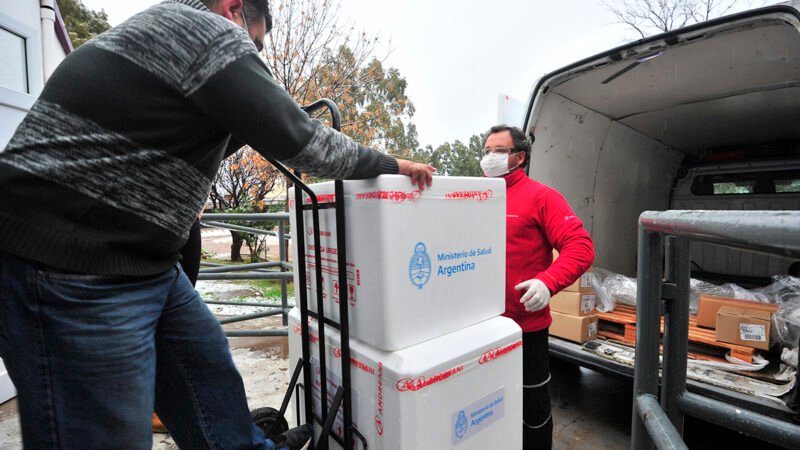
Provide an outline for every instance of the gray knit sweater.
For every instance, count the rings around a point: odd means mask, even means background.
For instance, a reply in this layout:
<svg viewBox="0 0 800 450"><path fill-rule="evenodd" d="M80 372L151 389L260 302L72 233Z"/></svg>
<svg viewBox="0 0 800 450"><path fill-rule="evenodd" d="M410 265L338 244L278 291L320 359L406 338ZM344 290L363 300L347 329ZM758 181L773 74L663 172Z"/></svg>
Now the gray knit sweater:
<svg viewBox="0 0 800 450"><path fill-rule="evenodd" d="M63 61L0 156L0 251L67 271L105 275L151 275L165 270L175 263L190 227L200 211L231 135L305 173L332 178L366 178L399 171L395 159L361 146L345 136L313 120L275 83L245 31L209 10L198 0L170 0L144 11L80 47Z"/></svg>

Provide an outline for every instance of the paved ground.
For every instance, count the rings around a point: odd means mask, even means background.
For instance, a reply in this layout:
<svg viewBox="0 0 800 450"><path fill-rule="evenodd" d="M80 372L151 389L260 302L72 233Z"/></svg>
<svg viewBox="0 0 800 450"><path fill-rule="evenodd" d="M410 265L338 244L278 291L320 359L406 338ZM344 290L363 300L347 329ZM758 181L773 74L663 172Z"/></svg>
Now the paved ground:
<svg viewBox="0 0 800 450"><path fill-rule="evenodd" d="M288 367L288 344L286 338L230 338L231 351L235 362L243 378L250 409L268 406L279 408L289 380ZM17 412L16 400L12 399L0 406L0 450L14 450L22 448ZM226 326L227 329L245 329L268 328L280 326L280 318L269 318ZM174 450L178 448L167 434L154 434L153 450ZM287 412L287 419L293 424L292 410Z"/></svg>
<svg viewBox="0 0 800 450"><path fill-rule="evenodd" d="M553 359L551 363L552 382L550 388L554 422L554 449L630 449L631 412L633 387L631 382L581 368ZM748 449L769 450L779 448L717 426L687 417L684 432L685 441L690 449Z"/></svg>
<svg viewBox="0 0 800 450"><path fill-rule="evenodd" d="M554 449L630 449L632 386L630 381L622 380L553 360L551 368L552 380L550 385L554 423ZM242 375L251 409L266 406L279 407L289 380L287 355L288 347L286 338L230 338L230 344L234 360ZM730 431L689 418L686 423L685 435L687 443L691 449L717 449L721 448L768 449L776 448ZM15 399L0 406L0 449L14 450L22 448ZM219 286L198 284L198 290L205 295L216 291L218 299L248 295L248 289L240 285ZM204 248L224 253L225 249L229 252L229 234L204 231ZM280 318L269 318L229 325L229 329L256 329L280 326ZM173 450L177 448L167 434L155 434L152 449ZM215 313L219 315L242 313L238 310L214 309ZM287 419L294 424L290 409Z"/></svg>
<svg viewBox="0 0 800 450"><path fill-rule="evenodd" d="M554 421L554 450L581 449L598 449L621 450L630 448L630 426L631 420L632 386L630 382L553 360L552 365L552 382L550 386ZM285 338L231 338L231 346L235 361L243 377L251 409L264 406L279 407L288 381L287 343ZM713 425L688 418L684 435L690 449L704 449L737 448L766 450L778 448ZM0 448L10 450L21 449L15 401L11 400L0 406ZM153 450L173 450L177 448L167 434L155 434ZM247 325L258 327L279 325L279 319L270 319L259 323Z"/></svg>

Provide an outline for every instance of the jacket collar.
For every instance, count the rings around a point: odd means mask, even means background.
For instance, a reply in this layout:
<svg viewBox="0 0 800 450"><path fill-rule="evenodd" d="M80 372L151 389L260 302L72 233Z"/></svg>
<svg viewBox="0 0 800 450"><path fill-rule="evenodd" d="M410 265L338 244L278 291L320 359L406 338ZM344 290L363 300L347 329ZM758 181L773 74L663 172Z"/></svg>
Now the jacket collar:
<svg viewBox="0 0 800 450"><path fill-rule="evenodd" d="M523 168L516 168L511 172L504 176L505 182L506 180L506 185L507 189L513 186L523 179L528 177L527 176Z"/></svg>

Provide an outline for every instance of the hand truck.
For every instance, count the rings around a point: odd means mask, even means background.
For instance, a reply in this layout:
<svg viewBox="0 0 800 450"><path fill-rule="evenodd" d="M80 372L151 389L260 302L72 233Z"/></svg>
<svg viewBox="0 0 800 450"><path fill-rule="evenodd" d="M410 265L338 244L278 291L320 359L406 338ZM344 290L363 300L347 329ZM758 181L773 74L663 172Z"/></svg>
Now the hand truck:
<svg viewBox="0 0 800 450"><path fill-rule="evenodd" d="M337 245L338 250L339 314L340 319L338 323L324 316L321 270L316 270L314 280L316 287L316 310L310 309L307 289L303 286L295 286L295 294L299 299L301 322L302 356L295 364L289 385L279 410L267 407L250 412L254 421L264 432L268 439L274 437L289 429L285 414L293 392L297 395L297 412L301 411L300 404L300 390L306 391L304 398L304 417L297 417L298 423L316 423L322 427L319 439L315 442L313 438L308 448L312 450L327 450L330 437L345 449L355 448L354 437L360 441L362 450L367 450L366 438L353 426L351 386L348 300L348 290L343 182L335 179L335 194L333 202L319 202L313 191L303 182L299 173L294 173L272 158L265 158L287 177L295 185L295 223L294 244L297 255L294 265L300 281L307 279L305 233L296 230L304 230L304 212L310 210L312 214L315 267L321 268L321 252L319 222L319 210L335 208ZM325 326L335 328L340 333L342 370L341 382L328 406L327 365L325 347ZM318 335L321 402L321 417L314 413L312 406L312 396L306 387L312 385L310 360L309 317L318 320ZM332 116L332 128L339 131L341 127L341 114L335 103L329 99L322 99L302 108L309 115L326 108ZM331 432L341 406L343 427L340 436ZM304 193L310 203L304 202ZM303 378L301 384L299 380L301 373Z"/></svg>

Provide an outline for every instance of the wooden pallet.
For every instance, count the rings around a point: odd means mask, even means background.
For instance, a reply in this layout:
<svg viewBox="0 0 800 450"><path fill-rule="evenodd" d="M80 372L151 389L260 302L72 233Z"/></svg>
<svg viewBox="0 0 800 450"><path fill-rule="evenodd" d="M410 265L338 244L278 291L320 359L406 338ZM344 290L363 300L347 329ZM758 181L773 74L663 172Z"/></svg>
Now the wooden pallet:
<svg viewBox="0 0 800 450"><path fill-rule="evenodd" d="M625 305L617 305L614 311L608 313L598 312L596 314L598 318L598 335L625 343L631 345L635 345L636 329L636 309Z"/></svg>
<svg viewBox="0 0 800 450"><path fill-rule="evenodd" d="M690 315L689 326L689 355L697 359L701 359L717 361L724 360L725 353L730 352L731 356L751 364L756 351L752 348L716 341L715 331L703 328L697 326L696 316ZM598 312L598 334L607 338L620 341L635 346L636 330L636 308L628 305L618 304L613 312L607 313ZM662 317L661 330L663 334L664 326Z"/></svg>

